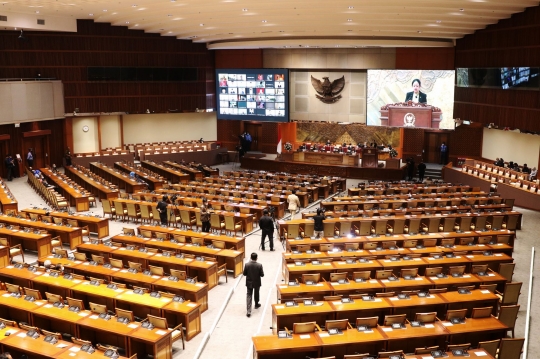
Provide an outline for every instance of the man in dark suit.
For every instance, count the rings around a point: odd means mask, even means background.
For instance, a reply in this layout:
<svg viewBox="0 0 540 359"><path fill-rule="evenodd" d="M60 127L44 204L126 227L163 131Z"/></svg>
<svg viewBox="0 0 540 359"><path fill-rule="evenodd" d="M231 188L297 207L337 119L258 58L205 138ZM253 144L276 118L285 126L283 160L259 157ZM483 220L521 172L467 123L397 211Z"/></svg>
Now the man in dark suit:
<svg viewBox="0 0 540 359"><path fill-rule="evenodd" d="M413 91L407 93L406 96L405 102L411 101L415 103L427 103L427 95L424 93L420 91L421 83L419 79L414 79L412 82Z"/></svg>
<svg viewBox="0 0 540 359"><path fill-rule="evenodd" d="M270 251L274 251L273 235L274 229L274 223L267 210L268 209L263 209L263 215L259 221L259 227L262 231L261 240L261 244L260 246L263 251L265 250L265 238L268 237L270 247Z"/></svg>
<svg viewBox="0 0 540 359"><path fill-rule="evenodd" d="M167 209L168 205L167 203L168 199L168 195L164 195L161 201L159 201L156 208L160 215L160 221L162 225L167 225L168 221L167 220Z"/></svg>
<svg viewBox="0 0 540 359"><path fill-rule="evenodd" d="M251 315L252 300L253 292L255 293L255 309L257 309L261 306L259 302L259 291L261 284L261 278L264 277L264 273L262 264L258 263L257 260L258 256L257 253L251 253L251 261L245 264L243 274L246 278L247 296L247 317L250 317Z"/></svg>

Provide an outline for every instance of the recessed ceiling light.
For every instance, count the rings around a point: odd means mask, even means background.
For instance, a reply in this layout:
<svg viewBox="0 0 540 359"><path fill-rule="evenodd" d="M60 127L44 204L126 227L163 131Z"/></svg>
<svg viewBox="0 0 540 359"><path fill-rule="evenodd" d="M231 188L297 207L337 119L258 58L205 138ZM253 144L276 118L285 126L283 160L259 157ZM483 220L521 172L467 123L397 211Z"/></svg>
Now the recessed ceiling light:
<svg viewBox="0 0 540 359"><path fill-rule="evenodd" d="M419 30L419 31L416 32L421 33L423 32Z"/></svg>
<svg viewBox="0 0 540 359"><path fill-rule="evenodd" d="M41 12L37 11L34 13L38 14Z"/></svg>
<svg viewBox="0 0 540 359"><path fill-rule="evenodd" d="M124 22L127 24L129 24L129 21Z"/></svg>
<svg viewBox="0 0 540 359"><path fill-rule="evenodd" d="M135 4L133 4L132 7L137 7L137 5Z"/></svg>
<svg viewBox="0 0 540 359"><path fill-rule="evenodd" d="M200 26L204 26L204 23L200 23Z"/></svg>
<svg viewBox="0 0 540 359"><path fill-rule="evenodd" d="M354 31L350 29L346 31L351 32Z"/></svg>
<svg viewBox="0 0 540 359"><path fill-rule="evenodd" d="M107 9L104 9L103 12L107 12Z"/></svg>
<svg viewBox="0 0 540 359"><path fill-rule="evenodd" d="M242 10L243 12L247 12L249 10L247 8L243 8Z"/></svg>
<svg viewBox="0 0 540 359"><path fill-rule="evenodd" d="M94 16L94 14L92 13L90 13L89 16Z"/></svg>
<svg viewBox="0 0 540 359"><path fill-rule="evenodd" d="M347 19L348 22L352 22L354 20L350 19Z"/></svg>
<svg viewBox="0 0 540 359"><path fill-rule="evenodd" d="M465 9L464 8L460 8L459 11L463 12Z"/></svg>
<svg viewBox="0 0 540 359"><path fill-rule="evenodd" d="M282 33L286 32L283 30L278 31L281 33Z"/></svg>
<svg viewBox="0 0 540 359"><path fill-rule="evenodd" d="M441 20L436 20L436 23L441 23Z"/></svg>
<svg viewBox="0 0 540 359"><path fill-rule="evenodd" d="M306 45L304 46L309 48L310 46L311 45Z"/></svg>
<svg viewBox="0 0 540 359"><path fill-rule="evenodd" d="M268 21L266 20L262 20L263 23L266 23Z"/></svg>
<svg viewBox="0 0 540 359"><path fill-rule="evenodd" d="M354 6L348 6L348 9L354 9Z"/></svg>

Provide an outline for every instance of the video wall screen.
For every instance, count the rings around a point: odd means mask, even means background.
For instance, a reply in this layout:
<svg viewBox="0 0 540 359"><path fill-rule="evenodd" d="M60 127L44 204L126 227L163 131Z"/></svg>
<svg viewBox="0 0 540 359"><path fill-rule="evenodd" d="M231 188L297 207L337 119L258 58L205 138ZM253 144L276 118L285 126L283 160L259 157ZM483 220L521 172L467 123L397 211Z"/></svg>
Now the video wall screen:
<svg viewBox="0 0 540 359"><path fill-rule="evenodd" d="M367 70L367 124L377 126L406 127L454 129L453 111L454 101L455 70Z"/></svg>
<svg viewBox="0 0 540 359"><path fill-rule="evenodd" d="M457 68L457 81L456 85L459 87L483 87L508 89L533 90L540 91L540 68L536 67L507 67L505 68Z"/></svg>
<svg viewBox="0 0 540 359"><path fill-rule="evenodd" d="M217 119L250 120L276 122L289 122L289 69L217 69L216 73Z"/></svg>

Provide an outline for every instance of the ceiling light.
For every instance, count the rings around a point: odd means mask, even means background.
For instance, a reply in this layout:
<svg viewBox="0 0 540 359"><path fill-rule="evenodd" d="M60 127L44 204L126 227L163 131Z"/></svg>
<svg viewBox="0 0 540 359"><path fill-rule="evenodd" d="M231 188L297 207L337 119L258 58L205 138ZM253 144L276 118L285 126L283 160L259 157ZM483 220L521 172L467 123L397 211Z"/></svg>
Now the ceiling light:
<svg viewBox="0 0 540 359"><path fill-rule="evenodd" d="M436 23L441 23L441 20L436 20Z"/></svg>
<svg viewBox="0 0 540 359"><path fill-rule="evenodd" d="M249 10L247 8L243 8L242 10L243 12L247 12Z"/></svg>
<svg viewBox="0 0 540 359"><path fill-rule="evenodd" d="M419 31L416 32L421 33L423 32L419 30Z"/></svg>
<svg viewBox="0 0 540 359"><path fill-rule="evenodd" d="M465 9L464 8L460 8L459 11L463 12Z"/></svg>
<svg viewBox="0 0 540 359"><path fill-rule="evenodd" d="M103 12L107 12L106 8L105 10L104 8Z"/></svg>
<svg viewBox="0 0 540 359"><path fill-rule="evenodd" d="M263 23L266 23L268 21L266 20L262 20Z"/></svg>
<svg viewBox="0 0 540 359"><path fill-rule="evenodd" d="M204 23L200 23L200 26L204 26Z"/></svg>
<svg viewBox="0 0 540 359"><path fill-rule="evenodd" d="M348 6L348 10L349 8L350 10L355 8L353 7L355 6Z"/></svg>
<svg viewBox="0 0 540 359"><path fill-rule="evenodd" d="M34 13L38 14L41 12L37 11Z"/></svg>
<svg viewBox="0 0 540 359"><path fill-rule="evenodd" d="M94 16L94 14L92 13L90 13L89 16Z"/></svg>
<svg viewBox="0 0 540 359"><path fill-rule="evenodd" d="M347 19L348 22L352 22L354 20L350 19Z"/></svg>
<svg viewBox="0 0 540 359"><path fill-rule="evenodd" d="M137 5L135 4L133 4L132 7L137 7Z"/></svg>
<svg viewBox="0 0 540 359"><path fill-rule="evenodd" d="M127 24L129 24L129 21L124 22Z"/></svg>

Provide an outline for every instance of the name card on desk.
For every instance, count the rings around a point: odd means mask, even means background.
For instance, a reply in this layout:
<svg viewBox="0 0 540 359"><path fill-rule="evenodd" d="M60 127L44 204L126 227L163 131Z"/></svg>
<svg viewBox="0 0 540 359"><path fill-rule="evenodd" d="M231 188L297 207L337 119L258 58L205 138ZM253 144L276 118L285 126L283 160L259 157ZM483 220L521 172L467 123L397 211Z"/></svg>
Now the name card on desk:
<svg viewBox="0 0 540 359"><path fill-rule="evenodd" d="M311 337L311 335L309 334L303 334L298 336L300 337L298 338L303 339L310 339Z"/></svg>

